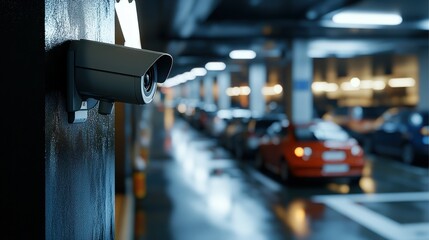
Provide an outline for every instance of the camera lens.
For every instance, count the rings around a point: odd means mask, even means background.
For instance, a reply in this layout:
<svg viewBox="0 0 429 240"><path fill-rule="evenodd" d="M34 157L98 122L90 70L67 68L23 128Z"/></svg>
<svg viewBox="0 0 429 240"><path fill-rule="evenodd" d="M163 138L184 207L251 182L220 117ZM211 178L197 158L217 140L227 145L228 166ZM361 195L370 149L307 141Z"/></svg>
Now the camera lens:
<svg viewBox="0 0 429 240"><path fill-rule="evenodd" d="M146 91L149 91L153 85L154 77L154 69L152 68L150 68L145 74L143 78L143 86Z"/></svg>

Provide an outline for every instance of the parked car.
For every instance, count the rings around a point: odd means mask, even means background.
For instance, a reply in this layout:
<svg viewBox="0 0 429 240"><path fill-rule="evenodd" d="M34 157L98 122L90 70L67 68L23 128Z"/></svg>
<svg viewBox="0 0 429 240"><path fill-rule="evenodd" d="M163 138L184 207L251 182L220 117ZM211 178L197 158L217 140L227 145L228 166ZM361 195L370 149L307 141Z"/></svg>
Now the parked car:
<svg viewBox="0 0 429 240"><path fill-rule="evenodd" d="M226 122L226 126L223 132L219 135L218 139L220 144L228 150L232 152L234 151L235 143L236 139L235 136L239 133L243 131L247 128L247 123L250 121L251 117L250 112L249 110L249 115L243 115L234 117L230 119L230 120Z"/></svg>
<svg viewBox="0 0 429 240"><path fill-rule="evenodd" d="M261 137L265 135L268 128L275 122L281 122L288 123L288 119L285 113L273 113L260 116L255 116L249 119L245 124L245 126L236 131L234 135L231 135L231 139L233 144L231 147L233 154L239 159L252 159L257 151Z"/></svg>
<svg viewBox="0 0 429 240"><path fill-rule="evenodd" d="M428 162L429 156L429 121L428 119L429 111L425 110L419 110L407 108L396 108L391 110L384 121L370 136L367 147L368 151L389 156L400 158L404 163L411 164L418 159L423 159Z"/></svg>
<svg viewBox="0 0 429 240"><path fill-rule="evenodd" d="M205 131L206 128L209 120L209 118L214 116L217 108L216 105L212 104L198 103L200 104L197 104L194 110L194 114L190 120L190 124L198 130L201 131Z"/></svg>
<svg viewBox="0 0 429 240"><path fill-rule="evenodd" d="M248 109L234 108L230 108L232 109L221 109L216 111L215 114L212 114L206 123L207 128L206 131L210 136L214 137L219 138L224 134L229 123L233 120L239 118L243 118L250 117L252 112Z"/></svg>
<svg viewBox="0 0 429 240"><path fill-rule="evenodd" d="M362 145L364 145L366 138L368 133L372 132L376 128L378 124L379 118L390 107L384 106L367 107L357 106L347 106L343 107L338 107L331 110L325 113L322 117L325 120L329 120L334 122L341 126L345 130Z"/></svg>
<svg viewBox="0 0 429 240"><path fill-rule="evenodd" d="M364 153L359 143L337 124L333 122L320 119L317 119L305 124L298 124L290 123L287 127L282 127L277 123L271 126L269 130L260 143L259 150L254 162L256 167L260 169L266 169L278 175L283 181L287 182L299 178L344 178L355 181L361 178L365 162Z"/></svg>

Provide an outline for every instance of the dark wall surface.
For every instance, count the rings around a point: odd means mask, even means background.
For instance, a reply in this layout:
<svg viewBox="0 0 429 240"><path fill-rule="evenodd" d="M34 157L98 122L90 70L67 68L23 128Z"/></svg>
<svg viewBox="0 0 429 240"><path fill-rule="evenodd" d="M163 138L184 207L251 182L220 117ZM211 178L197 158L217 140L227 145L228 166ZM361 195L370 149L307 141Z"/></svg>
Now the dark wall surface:
<svg viewBox="0 0 429 240"><path fill-rule="evenodd" d="M46 215L46 239L114 239L114 164L115 134L114 119L114 114L105 116L97 113L97 107L89 111L88 119L85 123L69 124L67 119L66 104L66 54L68 45L67 41L73 39L88 39L103 42L114 43L114 30L115 22L114 1L77 1L67 0L55 1L47 0L45 4L45 49L46 55L45 64L46 80L45 109L45 157L46 191L45 195Z"/></svg>
<svg viewBox="0 0 429 240"><path fill-rule="evenodd" d="M2 60L0 66L1 98L4 102L1 111L1 128L0 132L1 140L1 203L1 239L41 239L44 235L44 215L45 211L44 198L44 114L44 91L45 85L43 64L44 60L44 1L29 1L24 4L20 1L2 0L0 4L0 55Z"/></svg>

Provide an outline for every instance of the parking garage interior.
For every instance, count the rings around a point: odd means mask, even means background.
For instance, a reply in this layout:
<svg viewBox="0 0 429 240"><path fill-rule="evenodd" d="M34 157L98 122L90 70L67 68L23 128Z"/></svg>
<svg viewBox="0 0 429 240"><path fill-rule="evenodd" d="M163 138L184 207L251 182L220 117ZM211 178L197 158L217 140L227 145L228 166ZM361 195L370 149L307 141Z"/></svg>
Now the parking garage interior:
<svg viewBox="0 0 429 240"><path fill-rule="evenodd" d="M3 21L5 64L5 98L14 102L6 105L3 131L5 205L4 209L5 237L9 239L48 239L193 240L358 239L429 240L429 2L425 0L287 0L203 0L160 0L74 1L64 0L23 5L7 0L0 9ZM79 92L84 80L71 81L71 63L90 72L102 64L109 65L101 74L113 74L120 66L126 69L119 78L124 79L134 74L125 72L141 63L131 62L137 51L173 58L172 65L159 62L142 76L135 78L137 90L125 97L103 95L113 77L100 81L103 90L96 93ZM130 56L111 57L110 50L88 59L100 58L91 67L81 67L89 62L69 45L70 40L81 39L110 44L112 49L126 49ZM70 111L70 92L81 101L75 110ZM138 100L139 90L143 92L143 105ZM77 56L72 62L71 52ZM149 90L156 94L144 95Z"/></svg>
<svg viewBox="0 0 429 240"><path fill-rule="evenodd" d="M167 40L165 49L174 56L174 66L153 105L144 109L150 117L149 129L141 128L152 133L143 155L138 157L144 164L145 185L140 199L135 201L134 239L421 239L427 238L428 162L428 144L424 145L423 155L413 151L412 160L408 160L403 142L395 146L397 153L391 148L384 149L376 132L385 127L391 113L408 109L428 111L427 86L428 31L415 25L428 17L427 3L419 2L412 6L401 1L386 2L366 1L214 1L204 2L180 1L168 7L159 2L161 16L170 15L172 19L152 20L169 30L161 33ZM276 168L276 150L270 148L264 158L264 169L254 163L269 143L288 137L270 134L276 121L292 125L314 121L323 120L333 122L346 131L362 148L364 163L357 177L338 172L333 174L315 169L295 170L295 174L304 174L296 179L284 178L281 169ZM340 12L401 13L402 24L385 26L372 23L366 25L362 19L356 23L335 23L334 16ZM247 132L268 117L260 135ZM285 141L284 151L295 151L285 145L297 144L291 140ZM258 143L255 151L249 149L250 138ZM232 55L242 49L242 58ZM427 129L427 117L420 129ZM322 171L320 175L311 175L313 171ZM149 15L144 19L150 22L153 17ZM397 135L390 138L402 138Z"/></svg>

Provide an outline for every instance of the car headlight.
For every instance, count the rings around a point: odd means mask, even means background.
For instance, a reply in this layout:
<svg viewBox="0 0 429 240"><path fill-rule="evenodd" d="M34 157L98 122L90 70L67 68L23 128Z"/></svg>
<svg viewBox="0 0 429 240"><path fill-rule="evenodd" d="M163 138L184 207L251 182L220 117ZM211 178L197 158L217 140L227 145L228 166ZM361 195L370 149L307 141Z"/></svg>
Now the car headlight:
<svg viewBox="0 0 429 240"><path fill-rule="evenodd" d="M300 157L301 159L301 156L304 160L308 160L308 157L311 156L312 152L312 149L309 147L296 147L294 150L294 152L295 156Z"/></svg>
<svg viewBox="0 0 429 240"><path fill-rule="evenodd" d="M353 156L356 156L360 154L362 150L360 146L355 145L355 147L354 145L351 149L351 152Z"/></svg>

